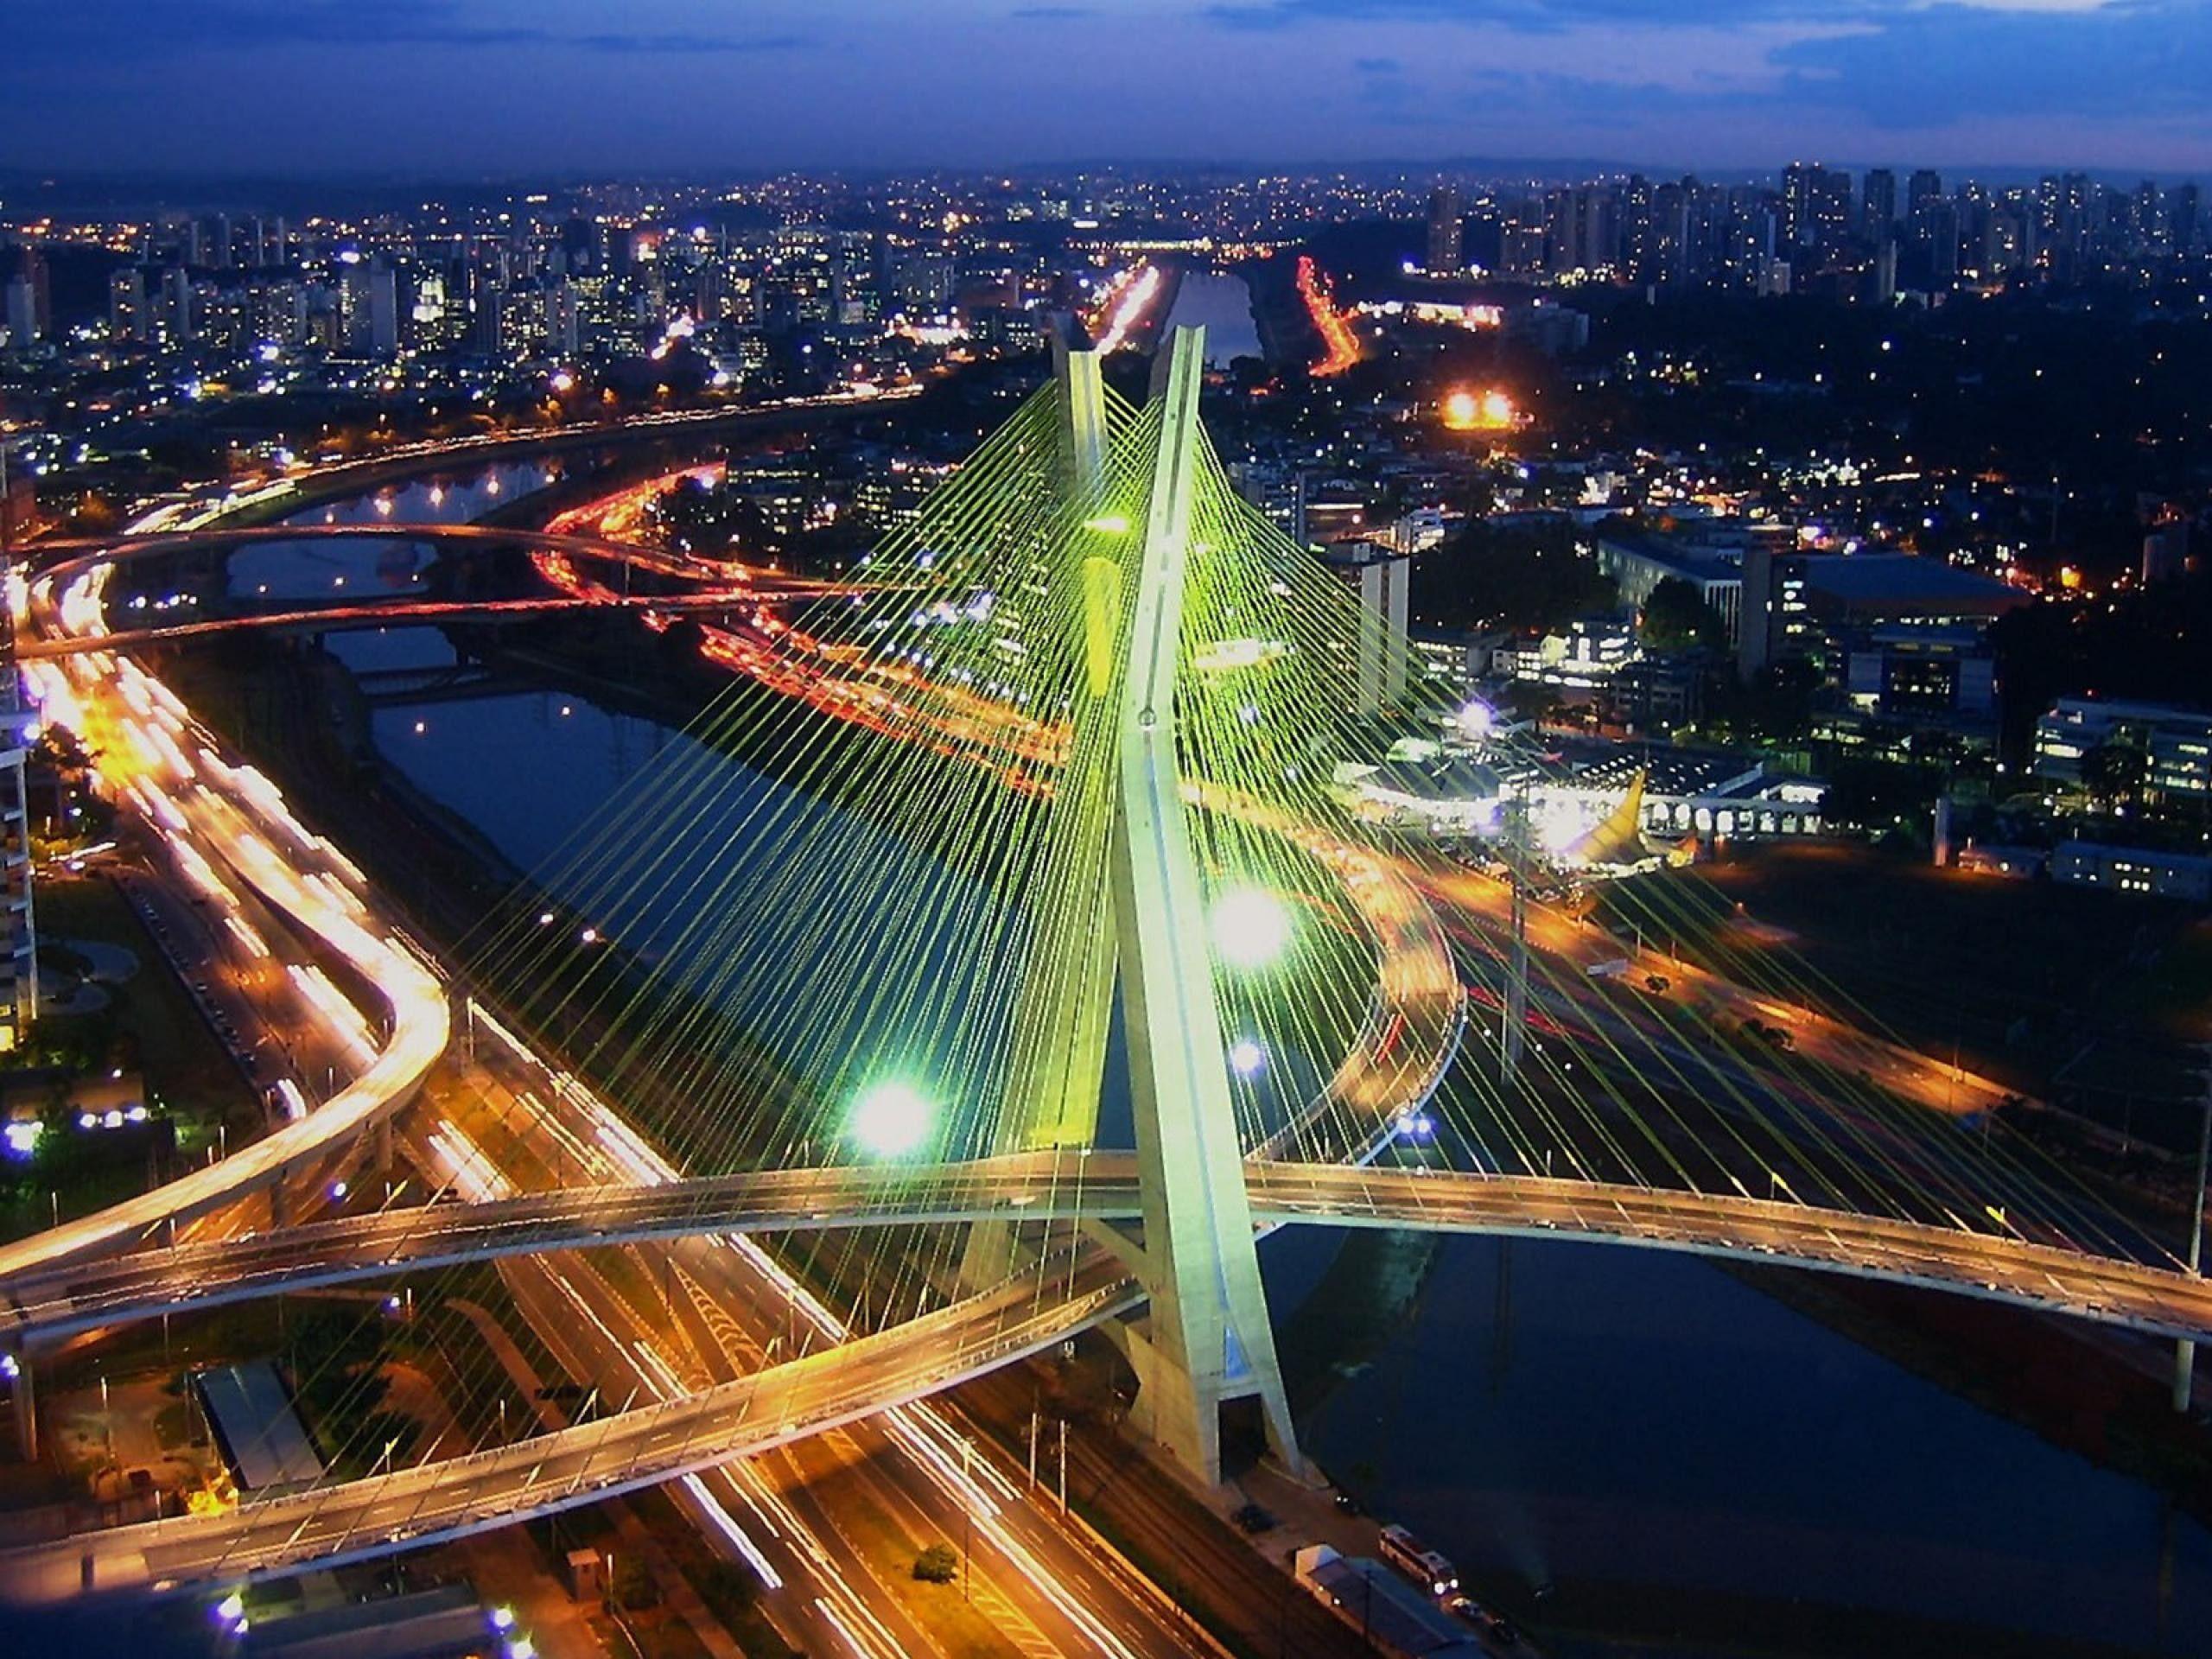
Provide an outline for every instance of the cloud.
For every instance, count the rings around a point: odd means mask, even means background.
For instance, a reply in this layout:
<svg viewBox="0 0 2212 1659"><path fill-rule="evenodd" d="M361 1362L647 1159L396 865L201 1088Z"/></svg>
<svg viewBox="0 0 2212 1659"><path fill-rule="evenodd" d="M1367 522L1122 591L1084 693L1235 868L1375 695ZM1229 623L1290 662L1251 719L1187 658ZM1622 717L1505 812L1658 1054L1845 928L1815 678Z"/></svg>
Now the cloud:
<svg viewBox="0 0 2212 1659"><path fill-rule="evenodd" d="M1397 75L1402 73L1403 66L1399 59L1393 57L1363 57L1353 60L1352 67L1359 73L1374 75Z"/></svg>
<svg viewBox="0 0 2212 1659"><path fill-rule="evenodd" d="M1097 8L1084 5L1039 4L1017 8L1008 15L1013 18L1026 21L1071 21L1091 18L1098 16Z"/></svg>
<svg viewBox="0 0 2212 1659"><path fill-rule="evenodd" d="M685 32L564 30L537 22L511 23L482 17L482 9L452 0L72 0L71 3L35 5L9 22L8 49L22 57L77 58L92 64L110 58L143 59L193 52L241 53L264 48L304 46L352 47L428 46L456 49L550 47L611 54L694 54L771 53L794 50L806 43L791 34L736 36Z"/></svg>
<svg viewBox="0 0 2212 1659"><path fill-rule="evenodd" d="M1501 26L1528 33L1557 34L1586 25L1726 28L1756 22L1851 22L1899 9L1909 0L1704 0L1673 12L1650 0L1224 0L1208 7L1206 16L1226 27L1255 29L1279 29L1314 23L1418 23Z"/></svg>
<svg viewBox="0 0 2212 1659"><path fill-rule="evenodd" d="M1618 73L1524 71L1510 89L1488 86L1483 98L1494 109L1503 96L1524 111L1592 121L1632 113L1693 118L1700 111L1810 111L1853 117L1875 129L1938 129L1983 118L2049 117L2077 124L2164 124L2212 135L2212 0L1710 0L1666 10L1646 0L1234 0L1209 7L1206 17L1230 29L1281 30L1306 26L1484 25L1529 35L1566 35L1599 44L1633 27L1642 35L1701 39L1745 30L1747 53L1726 78L1702 86L1618 67ZM1560 53L1560 61L1586 61L1588 54Z"/></svg>
<svg viewBox="0 0 2212 1659"><path fill-rule="evenodd" d="M2212 84L2212 0L2133 0L2094 11L1996 11L1955 3L1939 4L1886 19L1876 29L1782 44L1770 55L1785 73L1781 93L1789 99L1848 110L1883 127L1940 127L1971 117L2044 117L2113 122L2173 118L2202 131L2212 131L2212 112L2204 89Z"/></svg>

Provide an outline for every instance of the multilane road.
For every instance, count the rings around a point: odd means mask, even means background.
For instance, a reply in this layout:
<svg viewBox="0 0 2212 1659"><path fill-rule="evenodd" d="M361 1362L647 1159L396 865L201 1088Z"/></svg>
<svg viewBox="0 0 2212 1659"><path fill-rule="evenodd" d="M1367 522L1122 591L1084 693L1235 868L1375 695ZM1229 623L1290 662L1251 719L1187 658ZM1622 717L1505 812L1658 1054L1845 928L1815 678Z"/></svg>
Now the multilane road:
<svg viewBox="0 0 2212 1659"><path fill-rule="evenodd" d="M41 1338L170 1312L498 1256L700 1235L970 1222L1129 1218L1141 1213L1135 1154L1105 1152L1027 1154L944 1166L837 1166L537 1193L480 1203L453 1203L318 1223L272 1234L146 1250L51 1273L2 1281L10 1339ZM1255 1221L1580 1238L1798 1266L1984 1297L2163 1337L2212 1338L2212 1283L2170 1269L2102 1258L1999 1236L1777 1202L1544 1178L1254 1160L1246 1172Z"/></svg>
<svg viewBox="0 0 2212 1659"><path fill-rule="evenodd" d="M941 1391L983 1371L1039 1352L1139 1300L1122 1266L1103 1250L1088 1249L1053 1274L1046 1293L1025 1278L899 1325L647 1408L624 1412L495 1449L248 1506L228 1515L186 1517L111 1529L0 1555L0 1599L18 1604L56 1600L99 1589L166 1589L219 1577L236 1577L303 1565L333 1566L463 1535L661 1483L810 1436Z"/></svg>

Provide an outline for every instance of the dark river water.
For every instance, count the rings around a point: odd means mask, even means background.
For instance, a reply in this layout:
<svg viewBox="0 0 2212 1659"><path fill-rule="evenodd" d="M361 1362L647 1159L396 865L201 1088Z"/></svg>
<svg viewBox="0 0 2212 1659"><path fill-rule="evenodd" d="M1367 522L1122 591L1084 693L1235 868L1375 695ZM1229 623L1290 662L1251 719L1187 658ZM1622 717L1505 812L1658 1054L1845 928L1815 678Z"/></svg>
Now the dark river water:
<svg viewBox="0 0 2212 1659"><path fill-rule="evenodd" d="M1365 1497L1453 1557L1471 1586L1597 1585L1659 1592L1722 1623L1738 1599L1957 1622L1969 1632L1946 1650L1968 1656L2000 1633L2020 1652L2080 1642L2142 1655L2212 1655L2212 1537L2144 1484L2108 1471L1872 1352L1720 1269L1683 1256L1585 1244L1300 1233L1292 1230L1262 1247L1306 1450ZM531 693L375 714L374 739L390 762L526 869L543 869L595 813L691 743L681 734L564 692ZM241 550L233 583L306 594L367 583L407 586L414 561L390 546L297 543ZM421 629L333 637L333 650L358 670L449 661L442 636ZM462 518L494 501L482 487L447 486L437 512ZM1674 1654L1793 1650L1788 1641L1751 1649L1688 1641L1635 1649ZM507 500L535 474L511 467L499 479ZM328 510L341 522L376 513L365 504ZM1559 1652L1615 1650L1561 1640Z"/></svg>

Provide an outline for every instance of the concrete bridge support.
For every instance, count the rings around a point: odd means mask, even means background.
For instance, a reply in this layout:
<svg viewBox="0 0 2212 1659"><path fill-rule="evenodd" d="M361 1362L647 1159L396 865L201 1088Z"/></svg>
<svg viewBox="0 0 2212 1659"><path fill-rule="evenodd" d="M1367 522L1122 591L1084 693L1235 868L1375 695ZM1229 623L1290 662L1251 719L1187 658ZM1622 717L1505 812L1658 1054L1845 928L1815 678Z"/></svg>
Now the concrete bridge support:
<svg viewBox="0 0 2212 1659"><path fill-rule="evenodd" d="M1221 1408L1231 1401L1257 1397L1274 1452L1294 1470L1303 1467L1282 1383L1259 1267L1203 917L1205 906L1180 787L1174 697L1184 597L1192 559L1191 512L1204 448L1197 408L1204 365L1202 330L1175 330L1160 404L1159 446L1141 546L1117 720L1115 817L1109 850L1109 880L1129 1060L1144 1231L1141 1274L1149 1296L1149 1313L1129 1344L1141 1386L1135 1420L1190 1471L1211 1484L1221 1481Z"/></svg>

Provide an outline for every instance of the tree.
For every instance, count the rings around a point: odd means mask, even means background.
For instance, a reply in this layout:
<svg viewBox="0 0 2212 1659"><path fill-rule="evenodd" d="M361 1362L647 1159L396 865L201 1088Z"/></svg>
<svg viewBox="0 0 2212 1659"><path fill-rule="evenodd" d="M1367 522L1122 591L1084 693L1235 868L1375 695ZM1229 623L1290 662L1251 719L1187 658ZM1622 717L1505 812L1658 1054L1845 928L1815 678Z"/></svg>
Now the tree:
<svg viewBox="0 0 2212 1659"><path fill-rule="evenodd" d="M1498 626L1545 630L1557 628L1578 617L1611 612L1618 602L1618 586L1579 550L1566 523L1502 531L1478 521L1449 544L1416 558L1412 565L1411 607L1419 620L1454 629Z"/></svg>
<svg viewBox="0 0 2212 1659"><path fill-rule="evenodd" d="M2142 748L2126 742L2108 741L2097 744L2083 757L2081 768L2083 783L2093 801L2106 809L2133 809L2139 804L2148 773L2148 757Z"/></svg>
<svg viewBox="0 0 2212 1659"><path fill-rule="evenodd" d="M1646 600L1638 619L1638 640L1648 648L1661 652L1678 652L1698 647L1718 651L1726 644L1726 621L1706 602L1698 587L1683 578L1669 576L1657 582Z"/></svg>
<svg viewBox="0 0 2212 1659"><path fill-rule="evenodd" d="M938 1584L950 1583L958 1574L958 1555L948 1543L939 1542L931 1545L921 1551L913 1562L912 1577L920 1581Z"/></svg>

